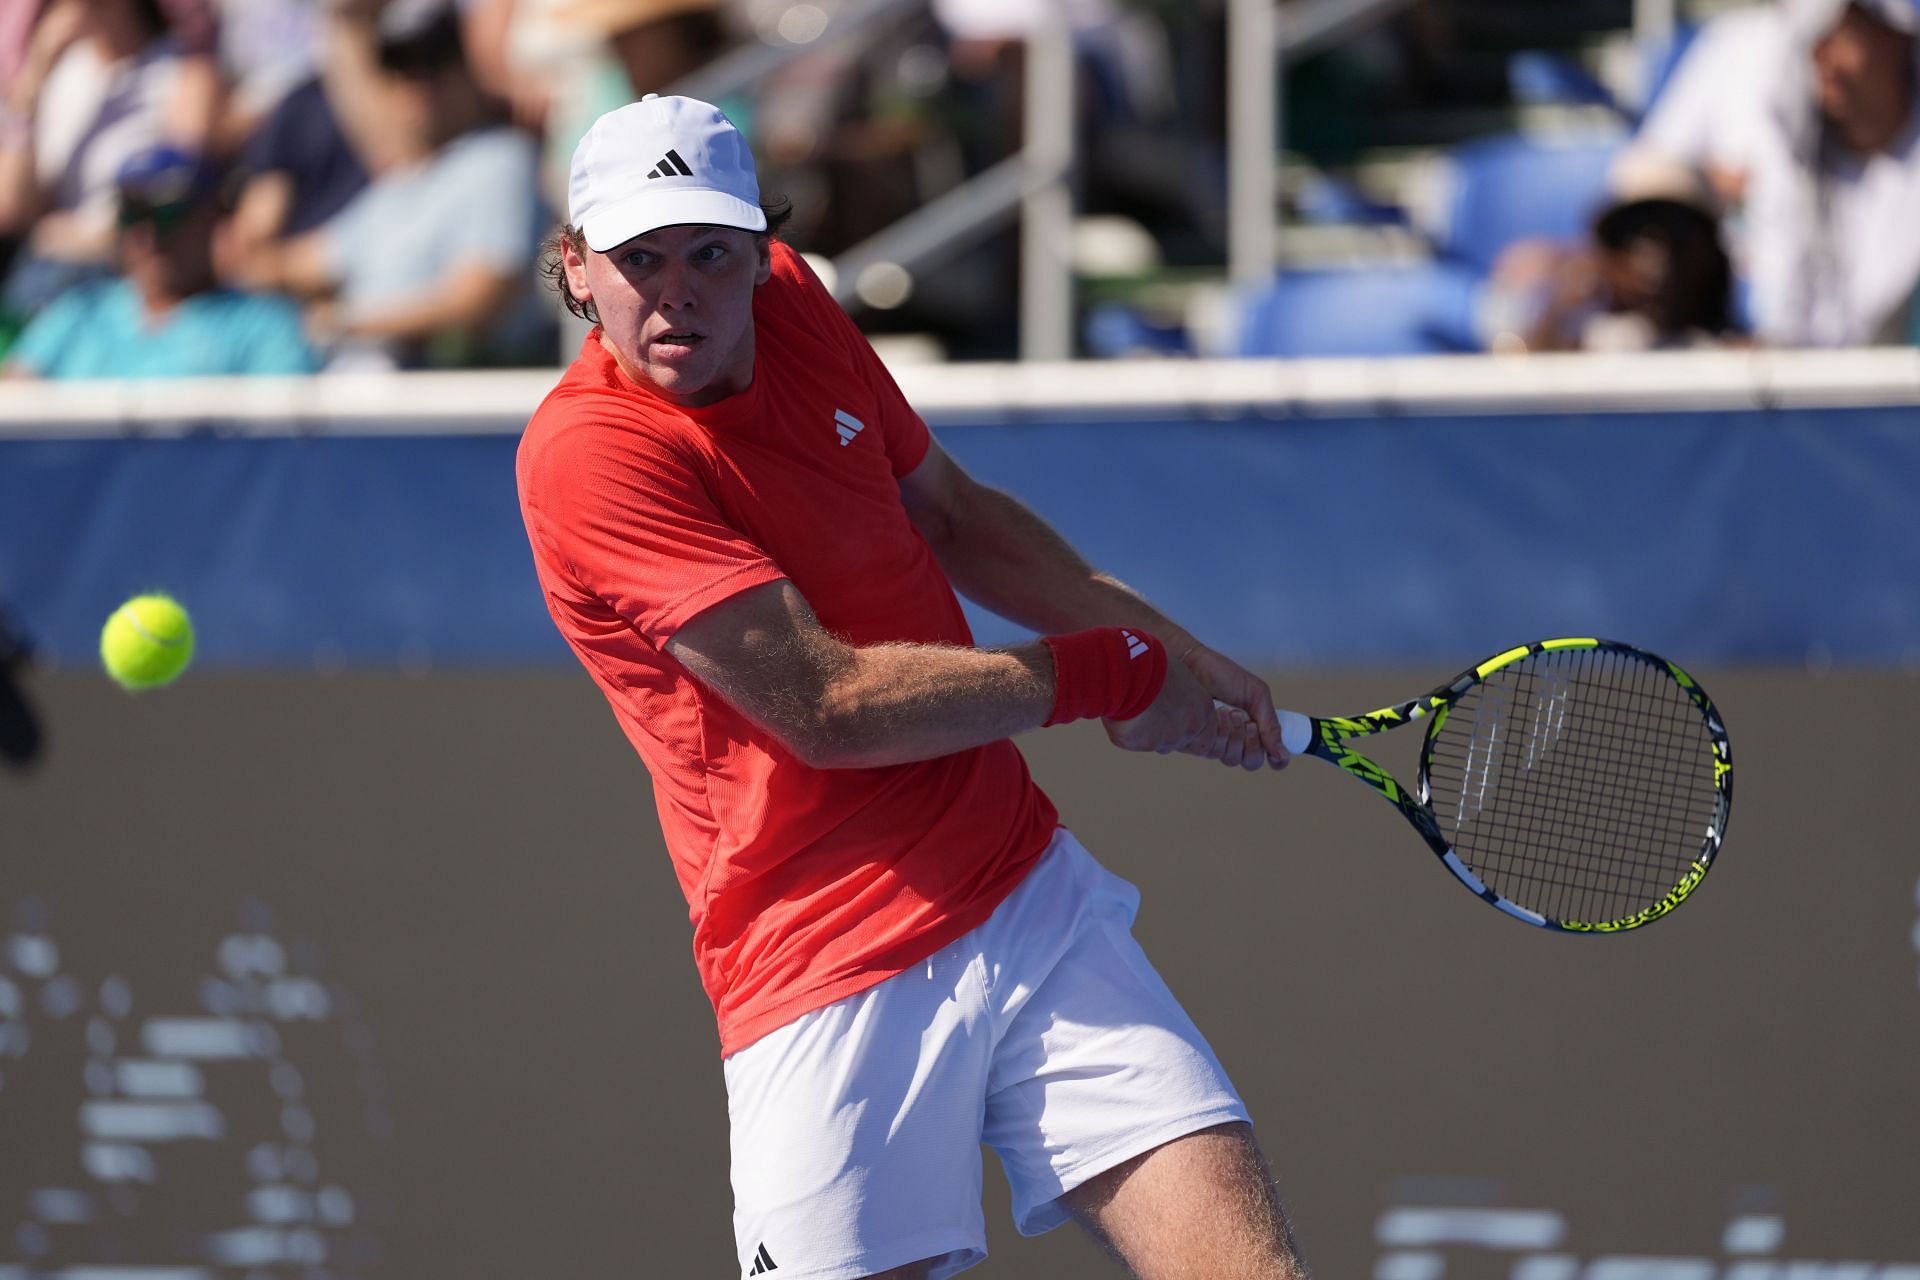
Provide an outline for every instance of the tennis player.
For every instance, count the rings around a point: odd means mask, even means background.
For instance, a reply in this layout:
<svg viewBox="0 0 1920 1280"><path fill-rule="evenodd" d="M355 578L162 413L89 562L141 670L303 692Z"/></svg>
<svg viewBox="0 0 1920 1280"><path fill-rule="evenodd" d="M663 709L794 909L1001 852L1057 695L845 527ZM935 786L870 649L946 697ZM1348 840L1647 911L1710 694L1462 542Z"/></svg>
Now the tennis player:
<svg viewBox="0 0 1920 1280"><path fill-rule="evenodd" d="M696 964L718 1020L731 1123L737 1257L743 1276L944 1278L984 1258L980 1143L991 1144L1007 1169L1019 1230L1032 1235L1074 1219L1141 1276L1289 1280L1304 1276L1245 1108L1214 1055L1131 937L1137 891L1101 867L1062 826L1010 739L1043 726L1100 717L1115 744L1255 769L1287 763L1267 687L1084 561L1024 506L970 478L933 440L862 336L797 254L775 238L745 142L719 110L692 99L653 96L600 117L576 148L554 270L570 304L598 325L527 427L516 461L521 505L547 606L650 771L665 839L690 908ZM954 589L1046 638L1004 650L974 648Z"/></svg>

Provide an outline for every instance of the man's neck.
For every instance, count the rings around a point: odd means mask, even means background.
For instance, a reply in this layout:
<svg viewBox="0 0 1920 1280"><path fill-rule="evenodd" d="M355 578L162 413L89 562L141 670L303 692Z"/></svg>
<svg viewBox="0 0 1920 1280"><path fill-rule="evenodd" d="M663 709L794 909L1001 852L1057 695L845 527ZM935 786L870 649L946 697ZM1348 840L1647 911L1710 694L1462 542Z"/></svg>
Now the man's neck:
<svg viewBox="0 0 1920 1280"><path fill-rule="evenodd" d="M139 299L142 319L151 327L159 327L168 321L175 310L191 295L168 289L136 284L136 292Z"/></svg>

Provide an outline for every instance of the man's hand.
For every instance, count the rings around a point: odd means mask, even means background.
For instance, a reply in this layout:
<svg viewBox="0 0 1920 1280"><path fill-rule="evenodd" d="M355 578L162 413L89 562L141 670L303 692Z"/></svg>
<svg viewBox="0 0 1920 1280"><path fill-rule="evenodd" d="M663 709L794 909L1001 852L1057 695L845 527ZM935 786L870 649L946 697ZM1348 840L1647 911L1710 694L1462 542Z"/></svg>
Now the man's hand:
<svg viewBox="0 0 1920 1280"><path fill-rule="evenodd" d="M1124 749L1136 751L1151 751L1163 754L1192 750L1195 743L1211 740L1217 719L1213 699L1186 666L1169 656L1166 676L1159 693L1143 713L1125 721L1103 720L1110 741Z"/></svg>
<svg viewBox="0 0 1920 1280"><path fill-rule="evenodd" d="M1252 771L1262 767L1283 768L1290 762L1267 684L1249 671L1208 647L1194 642L1170 666L1160 697L1140 716L1125 722L1106 722L1111 741L1132 750L1178 751Z"/></svg>
<svg viewBox="0 0 1920 1280"><path fill-rule="evenodd" d="M1258 751L1247 749L1241 762L1248 769L1259 768L1261 756L1273 769L1285 768L1291 757L1283 742L1281 729L1268 685L1256 675L1214 650L1197 643L1181 655L1181 663L1192 671L1199 682L1221 706L1220 711L1240 713L1238 717L1228 714L1227 720L1257 741ZM1224 754L1216 757L1230 763ZM1230 743L1222 751L1232 750Z"/></svg>

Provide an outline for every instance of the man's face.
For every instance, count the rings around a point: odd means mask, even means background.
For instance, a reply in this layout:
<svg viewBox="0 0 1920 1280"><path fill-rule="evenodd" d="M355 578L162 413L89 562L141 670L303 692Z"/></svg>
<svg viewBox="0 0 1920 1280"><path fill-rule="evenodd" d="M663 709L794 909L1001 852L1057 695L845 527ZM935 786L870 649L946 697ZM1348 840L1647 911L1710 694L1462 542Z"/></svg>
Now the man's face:
<svg viewBox="0 0 1920 1280"><path fill-rule="evenodd" d="M219 218L218 208L208 199L188 207L164 210L157 216L144 218L120 230L120 252L124 273L150 297L186 298L215 287L212 245Z"/></svg>
<svg viewBox="0 0 1920 1280"><path fill-rule="evenodd" d="M1820 111L1850 140L1858 129L1877 133L1882 122L1890 119L1896 127L1906 117L1910 92L1911 39L1856 6L1848 6L1838 24L1814 46L1813 60Z"/></svg>
<svg viewBox="0 0 1920 1280"><path fill-rule="evenodd" d="M765 236L737 229L704 226L663 227L605 251L577 254L570 243L563 247L563 262L574 298L593 303L599 315L604 342L628 377L650 385L668 400L686 407L702 407L744 390L752 383L754 358L752 302L755 288L770 277L770 259Z"/></svg>

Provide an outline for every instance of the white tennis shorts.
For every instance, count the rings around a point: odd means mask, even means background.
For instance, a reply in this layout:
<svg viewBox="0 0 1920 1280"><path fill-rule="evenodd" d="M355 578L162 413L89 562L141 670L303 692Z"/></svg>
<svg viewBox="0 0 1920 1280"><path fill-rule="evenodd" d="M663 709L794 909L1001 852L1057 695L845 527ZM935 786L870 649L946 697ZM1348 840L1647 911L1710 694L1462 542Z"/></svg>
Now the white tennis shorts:
<svg viewBox="0 0 1920 1280"><path fill-rule="evenodd" d="M781 1280L849 1280L935 1256L934 1278L952 1275L986 1258L981 1143L994 1147L1008 1175L1017 1229L1041 1234L1068 1219L1058 1198L1094 1175L1177 1137L1248 1116L1215 1056L1130 934L1139 892L1104 869L1062 828L1030 874L984 924L916 967L781 1027L726 1060L737 1246L742 1275Z"/></svg>

